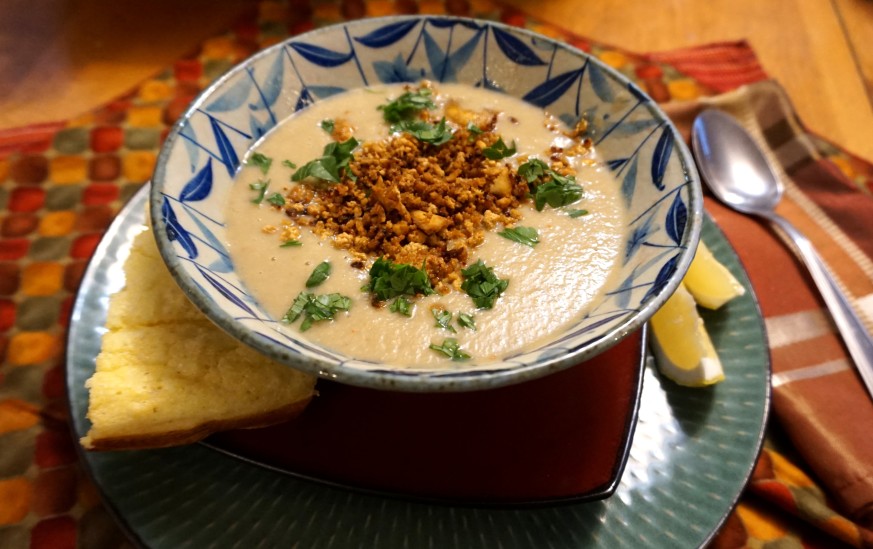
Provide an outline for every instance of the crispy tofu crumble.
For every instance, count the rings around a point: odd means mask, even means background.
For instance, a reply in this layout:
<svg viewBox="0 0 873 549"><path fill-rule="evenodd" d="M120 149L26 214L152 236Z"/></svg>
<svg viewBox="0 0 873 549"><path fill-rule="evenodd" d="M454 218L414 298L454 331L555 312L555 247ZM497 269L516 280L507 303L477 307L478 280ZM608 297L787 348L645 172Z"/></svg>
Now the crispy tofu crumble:
<svg viewBox="0 0 873 549"><path fill-rule="evenodd" d="M498 113L466 111L449 99L442 114L454 127L453 138L439 146L428 144L407 133L395 133L386 140L363 143L355 152L345 176L339 184L294 184L286 194L285 213L302 226L307 226L318 236L333 239L334 246L352 253L352 267L363 268L375 258L384 257L394 262L423 266L436 290L445 293L461 284L461 270L467 265L472 249L483 242L485 231L501 225L511 228L522 216L518 206L529 200L529 186L506 161L487 159L482 151L496 143L500 136L494 132ZM552 169L564 175L573 175L575 171L565 155L571 151L551 150L550 157ZM337 119L333 137L348 139L354 129L346 122ZM440 119L434 113L424 111L419 117L434 124ZM573 148L574 155L590 148L590 141Z"/></svg>

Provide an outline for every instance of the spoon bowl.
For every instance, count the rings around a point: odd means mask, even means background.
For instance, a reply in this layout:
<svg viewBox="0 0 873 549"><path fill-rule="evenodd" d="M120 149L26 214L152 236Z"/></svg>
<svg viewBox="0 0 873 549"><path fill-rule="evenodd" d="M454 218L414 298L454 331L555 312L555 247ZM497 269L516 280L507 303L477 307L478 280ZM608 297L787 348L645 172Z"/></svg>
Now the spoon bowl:
<svg viewBox="0 0 873 549"><path fill-rule="evenodd" d="M744 213L760 214L773 211L782 197L785 188L761 150L741 125L730 116L718 110L707 110L697 117L692 127L692 147L698 159L701 174L714 194L723 202Z"/></svg>

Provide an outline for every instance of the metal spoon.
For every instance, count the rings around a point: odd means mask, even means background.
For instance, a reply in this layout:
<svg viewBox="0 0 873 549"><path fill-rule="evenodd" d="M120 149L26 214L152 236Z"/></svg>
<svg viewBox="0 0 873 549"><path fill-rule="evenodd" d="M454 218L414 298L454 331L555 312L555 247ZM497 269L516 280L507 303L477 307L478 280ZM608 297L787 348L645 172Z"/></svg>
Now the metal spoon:
<svg viewBox="0 0 873 549"><path fill-rule="evenodd" d="M810 241L785 219L773 211L783 195L784 188L763 153L745 129L729 115L717 110L706 110L697 117L692 128L692 147L704 179L715 195L723 202L737 210L765 218L778 227L792 240L800 257L808 268L831 313L841 335L870 394L873 399L873 340Z"/></svg>

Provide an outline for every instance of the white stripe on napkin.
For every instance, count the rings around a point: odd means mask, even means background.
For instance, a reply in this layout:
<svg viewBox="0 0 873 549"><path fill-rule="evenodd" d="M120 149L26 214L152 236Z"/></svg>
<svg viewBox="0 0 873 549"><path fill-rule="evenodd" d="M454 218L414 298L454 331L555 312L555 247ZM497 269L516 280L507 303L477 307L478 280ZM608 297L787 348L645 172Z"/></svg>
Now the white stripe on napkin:
<svg viewBox="0 0 873 549"><path fill-rule="evenodd" d="M834 331L834 328L828 315L820 310L810 310L796 313L766 318L765 322L770 346L775 349L818 337Z"/></svg>
<svg viewBox="0 0 873 549"><path fill-rule="evenodd" d="M778 373L772 375L772 384L773 388L796 381L822 377L846 370L850 368L848 361L844 359L838 359L816 365Z"/></svg>
<svg viewBox="0 0 873 549"><path fill-rule="evenodd" d="M768 317L765 321L770 347L774 349L815 338L836 331L833 321L825 310L810 310L780 316ZM873 319L873 293L854 300L855 310L868 327Z"/></svg>
<svg viewBox="0 0 873 549"><path fill-rule="evenodd" d="M862 315L867 317L868 324L867 322L868 328L873 322L873 294L869 294L855 300L855 305L860 311Z"/></svg>

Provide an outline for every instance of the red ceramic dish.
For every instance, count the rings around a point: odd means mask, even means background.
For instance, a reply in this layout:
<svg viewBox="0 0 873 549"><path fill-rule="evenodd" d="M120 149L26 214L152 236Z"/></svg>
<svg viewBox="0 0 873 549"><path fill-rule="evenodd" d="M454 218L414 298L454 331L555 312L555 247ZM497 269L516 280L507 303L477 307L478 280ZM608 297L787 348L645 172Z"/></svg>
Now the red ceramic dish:
<svg viewBox="0 0 873 549"><path fill-rule="evenodd" d="M429 394L389 392L319 381L319 395L297 420L264 429L231 431L212 436L205 444L243 459L284 472L352 488L424 499L467 503L516 504L605 498L613 493L623 472L636 420L645 360L644 331L640 331L598 356L579 365L542 378L509 387L467 393Z"/></svg>

